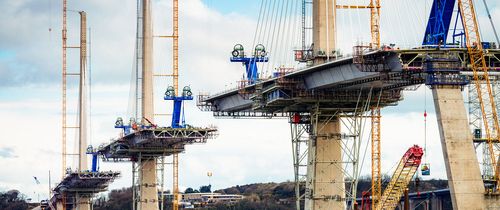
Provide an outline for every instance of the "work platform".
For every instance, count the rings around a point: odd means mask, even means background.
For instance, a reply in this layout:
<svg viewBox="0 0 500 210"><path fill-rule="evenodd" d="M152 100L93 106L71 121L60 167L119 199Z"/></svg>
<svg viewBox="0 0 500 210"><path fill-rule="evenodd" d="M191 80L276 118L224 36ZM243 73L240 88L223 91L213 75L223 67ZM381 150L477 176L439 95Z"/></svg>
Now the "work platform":
<svg viewBox="0 0 500 210"><path fill-rule="evenodd" d="M57 205L66 205L65 209L74 209L76 202L76 197L83 197L92 198L95 194L106 191L109 185L112 181L120 176L120 172L93 172L89 171L79 172L74 172L68 171L67 175L64 178L53 190L54 196L50 199L49 204L49 209L57 209Z"/></svg>
<svg viewBox="0 0 500 210"><path fill-rule="evenodd" d="M200 128L202 127L193 127L188 125L184 128L177 128L165 127L141 129L119 138L108 144L102 145L97 149L98 154L103 157L104 161L137 161L139 157L156 157L167 156L178 153L183 152L187 144L206 143L207 139L215 138L217 135L217 129L214 127Z"/></svg>
<svg viewBox="0 0 500 210"><path fill-rule="evenodd" d="M100 192L106 191L108 186L111 181L120 176L120 172L92 172L89 171L85 172L71 172L57 185L53 192L60 193L74 193L78 192L80 194L94 194Z"/></svg>
<svg viewBox="0 0 500 210"><path fill-rule="evenodd" d="M268 118L277 117L287 117L291 113L310 113L311 106L329 107L346 112L353 112L369 99L372 107L383 107L397 105L398 101L403 99L402 91L411 87L432 82L427 65L432 57L450 57L454 59L457 73L449 72L441 73L441 78L450 82L457 82L464 86L472 76L472 71L469 67L467 48L421 48L405 50L392 49L364 52L344 57L339 57L327 63L294 71L277 71L272 78L261 79L253 84L248 83L219 94L199 96L197 104L203 111L212 111L216 117L247 117L251 118L256 117ZM500 71L500 49L489 49L487 53L487 61L492 71ZM492 72L490 76L498 77L497 73ZM434 77L434 81L439 81L440 77Z"/></svg>

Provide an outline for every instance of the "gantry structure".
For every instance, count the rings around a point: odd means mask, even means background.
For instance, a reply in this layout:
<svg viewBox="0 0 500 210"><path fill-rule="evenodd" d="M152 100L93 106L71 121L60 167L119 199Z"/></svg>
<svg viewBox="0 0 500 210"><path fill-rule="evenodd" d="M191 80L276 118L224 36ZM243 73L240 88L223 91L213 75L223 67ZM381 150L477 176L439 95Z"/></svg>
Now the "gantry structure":
<svg viewBox="0 0 500 210"><path fill-rule="evenodd" d="M380 126L381 121L380 108L397 105L403 98L403 91L424 84L432 89L446 168L454 209L484 209L498 204L498 179L493 175L482 175L474 147L483 142L496 143L499 139L481 133L484 121L494 124L492 116L478 110L477 106L485 106L478 102L471 105L480 119L476 123L478 135L472 137L461 91L467 87L477 92L477 88L466 86L472 82L488 87L484 75L494 81L500 66L500 51L494 47L478 48L482 44L476 32L475 42L464 38L468 33L462 32L463 42L445 47L446 39L442 37L443 16L452 14L442 1L435 0L424 42L424 47L409 49L399 49L386 45L380 46L380 41L377 37L379 20L372 20L372 43L368 46L354 46L352 56L339 56L333 52L335 40L335 8L370 8L376 18L380 16L380 2L372 1L370 5L362 7L336 5L334 0L312 0L312 4L313 16L313 47L295 51L295 60L313 64L301 69L293 70L281 68L270 78L254 80L248 76L237 88L217 94L199 96L197 105L203 110L212 112L216 118L288 118L291 128L297 209L339 209L354 208L357 178L359 171L359 150L362 119L372 119L372 159L374 186L380 186ZM453 1L451 6L458 2L464 28L478 26L470 20L476 16L471 1ZM471 49L481 49L485 67L476 68L477 58L471 56ZM490 151L489 171L497 171L492 163L498 151ZM257 47L251 55L255 57L266 57ZM373 205L377 206L382 188L377 188L378 198L374 199ZM233 53L233 58L240 56L245 53ZM429 37L434 37L433 42L427 42ZM486 110L496 110L494 105ZM343 125L348 130L340 132ZM305 187L305 193L301 193L301 187ZM235 51L241 50L235 46Z"/></svg>

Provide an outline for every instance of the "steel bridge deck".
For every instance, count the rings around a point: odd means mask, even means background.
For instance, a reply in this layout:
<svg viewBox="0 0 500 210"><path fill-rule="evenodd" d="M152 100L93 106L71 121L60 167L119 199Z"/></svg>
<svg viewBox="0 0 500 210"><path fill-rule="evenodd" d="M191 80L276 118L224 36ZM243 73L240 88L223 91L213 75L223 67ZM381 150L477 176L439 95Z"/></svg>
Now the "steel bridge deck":
<svg viewBox="0 0 500 210"><path fill-rule="evenodd" d="M102 156L105 161L122 161L137 160L139 156L144 157L154 157L167 156L178 153L183 152L186 144L205 143L207 139L214 138L217 134L217 130L215 127L201 128L188 126L187 128L172 128L168 127L145 129L137 131L122 137L98 148L98 153Z"/></svg>
<svg viewBox="0 0 500 210"><path fill-rule="evenodd" d="M54 192L59 193L77 193L81 195L90 194L106 191L108 186L111 181L120 176L120 172L89 172L71 172L55 187Z"/></svg>
<svg viewBox="0 0 500 210"><path fill-rule="evenodd" d="M53 197L49 200L49 209L56 209L56 203L61 201L63 197L66 202L62 202L66 205L66 208L72 209L74 205L76 205L73 201L77 196L82 197L93 197L97 193L103 192L107 191L109 184L116 178L120 177L120 172L115 172L111 171L105 172L97 172L86 171L82 172L69 172L59 184L55 187L53 191L54 193Z"/></svg>
<svg viewBox="0 0 500 210"><path fill-rule="evenodd" d="M471 69L467 66L468 62L467 49L463 48L420 48L422 49L373 51L362 55L363 59L371 62L361 64L355 63L356 57L339 58L330 62L284 74L218 94L199 97L197 105L204 111L212 111L216 117L257 117L270 118L275 116L281 117L294 112L309 113L313 106L327 107L341 109L345 112L355 112L364 102L369 101L370 105L382 107L395 105L403 99L402 91L410 87L425 84L427 75L424 65L426 58L431 55L447 56L457 58L460 64L457 70L470 77ZM487 56L491 70L500 71L500 49L491 49L487 51Z"/></svg>

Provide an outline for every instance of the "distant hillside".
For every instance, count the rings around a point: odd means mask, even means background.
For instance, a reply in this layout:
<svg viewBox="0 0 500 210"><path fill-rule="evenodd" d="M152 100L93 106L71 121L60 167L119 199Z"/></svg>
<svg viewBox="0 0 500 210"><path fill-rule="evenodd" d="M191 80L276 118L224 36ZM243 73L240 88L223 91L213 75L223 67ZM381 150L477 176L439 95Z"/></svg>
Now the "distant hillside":
<svg viewBox="0 0 500 210"><path fill-rule="evenodd" d="M410 182L409 186L409 191L410 193L420 191L420 192L427 191L431 191L440 189L444 189L448 188L448 181L446 180L440 180L433 179L429 180L415 181ZM357 193L357 197L361 197L362 192L367 190L371 188L371 177L365 176L360 178L358 182ZM383 177L384 182L382 187L385 188L388 183L390 179L390 177L386 176Z"/></svg>
<svg viewBox="0 0 500 210"><path fill-rule="evenodd" d="M215 191L216 192L227 194L241 194L246 196L246 199L239 204L241 208L236 209L293 209L295 200L295 186L293 182L284 182L282 183L262 183L243 185L239 185ZM414 181L410 183L409 188L410 192L424 191L428 191L448 188L447 180L436 180L432 180L420 181L418 184ZM358 182L357 193L357 197L361 197L362 192L371 188L371 181L370 177L361 177ZM255 205L260 205L260 208L250 208ZM384 180L388 180L384 183L386 184L390 177L385 177ZM269 206L273 206L272 208L267 207ZM302 193L305 191L301 189ZM268 206L262 206L267 204Z"/></svg>
<svg viewBox="0 0 500 210"><path fill-rule="evenodd" d="M245 196L245 199L231 207L230 209L242 209L248 210L267 209L274 209L278 210L293 209L294 205L295 185L291 182L285 182L281 183L262 183L243 185L239 185L232 187L215 191L216 192L226 194L241 194ZM224 208L221 204L214 209L221 210L229 209L230 208Z"/></svg>
<svg viewBox="0 0 500 210"><path fill-rule="evenodd" d="M245 199L237 203L230 205L224 204L220 204L204 209L217 210L260 210L264 209L277 210L285 210L294 209L294 196L295 194L293 182L283 182L281 183L260 183L243 185L239 185L223 189L216 190L215 192L226 194L240 194L245 196ZM109 193L106 199L104 197L97 200L94 209L97 210L126 210L131 209L132 196L130 187L119 190L114 190ZM428 180L419 182L418 191L427 191L431 190L444 189L448 187L447 180ZM363 190L371 189L371 181L369 177L362 177L358 183L358 197L360 197ZM416 182L412 182L410 185L410 192L416 192L417 190ZM171 203L164 203L166 209L169 209ZM208 186L201 186L200 189Z"/></svg>

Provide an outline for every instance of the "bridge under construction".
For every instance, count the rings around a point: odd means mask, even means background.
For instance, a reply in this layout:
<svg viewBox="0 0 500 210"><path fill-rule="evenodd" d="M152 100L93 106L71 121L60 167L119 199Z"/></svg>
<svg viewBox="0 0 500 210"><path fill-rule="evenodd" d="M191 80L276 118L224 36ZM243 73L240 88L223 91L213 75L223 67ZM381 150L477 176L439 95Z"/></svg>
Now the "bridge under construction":
<svg viewBox="0 0 500 210"><path fill-rule="evenodd" d="M291 125L296 188L296 209L337 209L356 208L356 185L359 168L359 150L362 120L371 119L372 170L371 209L387 209L380 202L399 198L387 198L386 194L382 195L380 164L381 119L380 110L387 106L395 106L402 99L402 91L424 83L432 89L446 168L454 209L492 209L500 207L498 168L498 122L495 91L498 83L497 72L500 65L499 50L481 41L473 2L465 0L449 1L434 0L423 45L412 49L402 49L380 44L380 0L373 0L367 5L339 5L333 0L303 1L303 11L308 4L312 4L312 44L295 51L295 60L308 64L302 69L278 68L270 78L255 77L260 73L257 69L259 62L267 62L267 52L261 47L255 48L245 64L246 76L235 89L218 94L198 96L198 105L203 111L212 111L215 117L228 118L288 118ZM340 56L335 52L336 14L338 9L370 9L371 41L369 45L353 46L352 56ZM446 42L455 5L459 9L457 21L461 20L461 42ZM232 54L231 62L245 60L245 52L241 45L236 45ZM475 112L467 112L462 93L466 87L469 91L469 104ZM475 150L481 143L484 149L479 151L489 164L480 166ZM400 183L397 187L403 191L407 184ZM303 19L303 35L308 30ZM305 184L305 193L301 194L301 184ZM341 132L341 126L347 126L347 131ZM470 128L470 119L475 122Z"/></svg>
<svg viewBox="0 0 500 210"><path fill-rule="evenodd" d="M293 68L282 65L271 66L274 70L269 78L259 67L274 60L268 52L279 45L272 42L270 50L255 37L251 53L247 54L242 44L235 45L229 61L244 64L245 74L236 88L217 94L199 94L196 105L203 111L211 111L216 118L260 119L285 118L290 123L295 186L296 210L358 209L357 182L361 171L360 148L363 141L363 124L370 119L371 170L372 186L365 194L367 203L362 209L395 209L404 191L420 166L422 156L426 151L415 145L404 154L387 187L382 190L381 157L384 152L381 148L382 108L396 105L403 99L403 93L424 84L431 89L435 108L453 208L459 210L500 208L500 123L497 105L500 100L500 51L494 42L482 42L474 0L434 0L421 46L405 49L380 43L381 0L369 0L366 5L340 5L337 0L301 0L301 48L294 50L294 62L300 63L301 67ZM163 193L165 157L172 156L173 177L173 209L177 210L180 202L178 184L179 153L185 151L186 145L203 143L218 136L215 126L197 127L185 124L183 103L194 98L189 86L179 89L179 0L172 0L172 35L154 35L152 28L152 0L137 0L136 62L135 101L140 105L128 123L121 118L117 119L114 127L120 129L121 135L110 142L94 148L87 145L85 75L86 53L86 12L81 12L81 38L79 47L67 47L66 42L66 0L63 0L63 152L63 180L55 187L50 209L90 209L91 199L96 193L105 191L110 182L120 176L118 172L101 172L94 167L99 159L109 162L132 162L133 209L144 210L163 209L164 197ZM370 43L353 45L351 55L343 55L337 51L337 10L370 10ZM153 82L155 76L172 78L172 85L167 88L163 100L173 102L171 125L161 126L155 122L154 94ZM66 126L66 76L80 75L79 126ZM153 38L172 38L172 72L153 72ZM66 132L68 128L79 128L79 164L76 170L68 170L66 166ZM80 73L66 72L66 52L68 48L80 48ZM288 9L288 3L262 0L259 23L272 12ZM272 39L285 44L286 38L280 36L282 21L280 17L277 36L272 31ZM87 153L93 158L92 170L87 168ZM468 110L465 105L463 90L468 90ZM269 27L258 23L256 35L264 32L262 27ZM450 27L452 18L456 18L454 30Z"/></svg>

